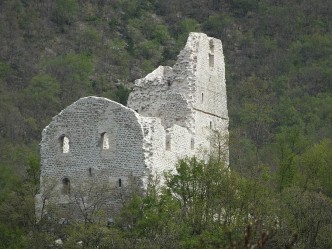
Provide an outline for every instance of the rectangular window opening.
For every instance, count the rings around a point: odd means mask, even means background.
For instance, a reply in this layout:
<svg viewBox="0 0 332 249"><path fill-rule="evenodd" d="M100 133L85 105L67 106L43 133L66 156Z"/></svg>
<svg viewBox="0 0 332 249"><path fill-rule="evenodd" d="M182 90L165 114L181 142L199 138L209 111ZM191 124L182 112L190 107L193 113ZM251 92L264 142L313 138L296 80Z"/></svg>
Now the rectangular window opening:
<svg viewBox="0 0 332 249"><path fill-rule="evenodd" d="M210 53L209 56L209 65L210 69L213 69L214 65L214 55Z"/></svg>
<svg viewBox="0 0 332 249"><path fill-rule="evenodd" d="M63 178L62 181L62 188L61 190L62 194L66 195L70 194L70 182L69 178L65 177L67 178Z"/></svg>
<svg viewBox="0 0 332 249"><path fill-rule="evenodd" d="M209 44L209 65L210 69L213 69L214 65L214 46L213 39L210 39Z"/></svg>
<svg viewBox="0 0 332 249"><path fill-rule="evenodd" d="M102 149L105 150L109 149L109 138L108 133L105 132L101 134L102 145Z"/></svg>
<svg viewBox="0 0 332 249"><path fill-rule="evenodd" d="M61 148L62 153L67 154L65 153L69 153L69 138L64 135L65 136L63 136L60 138Z"/></svg>
<svg viewBox="0 0 332 249"><path fill-rule="evenodd" d="M209 44L210 53L212 53L213 55L214 51L214 46L213 39L210 39Z"/></svg>

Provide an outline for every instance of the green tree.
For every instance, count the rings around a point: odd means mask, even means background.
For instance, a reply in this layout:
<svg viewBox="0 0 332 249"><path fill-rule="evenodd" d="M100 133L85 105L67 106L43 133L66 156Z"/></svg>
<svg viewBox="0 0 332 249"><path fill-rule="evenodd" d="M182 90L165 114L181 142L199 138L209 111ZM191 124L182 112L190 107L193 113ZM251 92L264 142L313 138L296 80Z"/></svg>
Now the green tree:
<svg viewBox="0 0 332 249"><path fill-rule="evenodd" d="M302 154L305 150L307 145L307 140L299 128L295 126L296 127L281 127L281 131L276 135L276 147L275 149L278 153L278 161L277 184L280 192L284 189L282 188L291 186L295 183L298 172L297 163L298 156Z"/></svg>
<svg viewBox="0 0 332 249"><path fill-rule="evenodd" d="M57 0L56 2L56 6L53 15L53 20L63 29L64 25L69 25L73 23L77 19L79 11L79 5L77 1L78 0Z"/></svg>
<svg viewBox="0 0 332 249"><path fill-rule="evenodd" d="M251 139L254 144L256 148L256 165L260 165L260 152L264 145L270 141L271 137L271 130L270 128L273 122L272 110L272 106L273 94L270 90L268 84L261 79L255 76L253 76L241 85L242 89L240 90L243 95L241 100L242 104L242 108L239 113L239 118L241 123L244 128L245 135Z"/></svg>
<svg viewBox="0 0 332 249"><path fill-rule="evenodd" d="M33 125L33 123L38 124L36 127L37 132L41 130L47 123L51 117L55 115L59 110L61 105L60 100L60 85L58 81L50 75L44 74L40 74L33 77L30 82L29 86L23 91L24 105L25 114L31 118L30 124ZM33 136L37 137L36 135Z"/></svg>
<svg viewBox="0 0 332 249"><path fill-rule="evenodd" d="M93 72L93 58L84 54L77 54L71 53L66 55L57 57L46 62L45 68L45 72L50 75L57 80L60 84L60 98L62 106L65 106L78 99L81 97L91 94L92 89L90 77ZM55 81L50 81L54 84Z"/></svg>
<svg viewBox="0 0 332 249"><path fill-rule="evenodd" d="M298 157L297 163L299 172L298 179L299 186L305 190L308 190L320 192L331 195L331 184L329 183L332 175L332 158L330 153L332 146L330 140L324 140L319 143L315 144Z"/></svg>
<svg viewBox="0 0 332 249"><path fill-rule="evenodd" d="M331 224L332 214L331 210L332 204L332 200L323 194L311 191L303 190L299 188L290 188L285 191L283 198L283 212L282 220L288 224L289 228L298 233L298 240L295 245L295 248L303 248L307 249L312 248L330 248L332 244L331 236L329 235L332 230Z"/></svg>
<svg viewBox="0 0 332 249"><path fill-rule="evenodd" d="M179 204L181 208L181 212L178 220L183 222L190 229L190 233L194 238L191 245L193 247L198 247L202 246L208 248L211 246L224 248L230 246L232 243L241 241L243 237L243 231L246 226L251 223L256 223L251 239L259 238L263 230L273 226L274 219L273 214L276 211L272 208L273 199L272 194L265 190L255 178L253 181L243 179L235 173L228 170L222 162L212 160L207 163L200 161L195 158L180 160L177 165L175 174L166 174L166 180L167 190ZM270 195L269 201L263 199Z"/></svg>
<svg viewBox="0 0 332 249"><path fill-rule="evenodd" d="M35 194L37 193L39 180L39 160L32 155L27 161L28 177L24 179L12 176L4 174L2 179L0 181L7 189L5 193L0 200L0 218L1 222L0 229L0 248L25 248L28 246L27 241L27 235L35 229L36 223L34 209L35 202L34 201ZM2 173L6 173L5 169L0 166Z"/></svg>

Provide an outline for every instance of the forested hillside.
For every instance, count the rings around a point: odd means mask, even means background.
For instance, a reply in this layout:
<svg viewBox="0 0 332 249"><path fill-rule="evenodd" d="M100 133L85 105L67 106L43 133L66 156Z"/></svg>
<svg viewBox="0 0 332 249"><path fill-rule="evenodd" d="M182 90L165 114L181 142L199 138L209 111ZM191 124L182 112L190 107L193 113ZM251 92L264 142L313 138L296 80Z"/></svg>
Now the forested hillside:
<svg viewBox="0 0 332 249"><path fill-rule="evenodd" d="M292 245L283 241L296 239L295 248L332 248L332 18L332 1L326 0L141 0L0 0L0 248L29 248L27 244L44 238L43 230L34 223L33 197L38 188L39 144L42 130L59 111L82 96L92 95L103 96L125 104L134 80L144 76L159 65L173 65L180 50L184 45L190 31L200 31L222 40L225 54L228 103L230 119L230 167L241 181L253 181L261 187L258 202L268 199L276 200L273 206L282 207L284 212L274 214L282 224L277 225L278 235L269 248L281 248ZM143 223L130 235L127 231L111 231L119 239L136 241L136 248L228 248L226 244L220 244L217 239L227 235L226 231L201 226L199 230L192 228L193 223L183 220L182 233L187 233L180 238L168 233L176 228L176 221L163 229L154 227L141 216L135 218ZM174 241L174 245L153 244L159 241L145 236L143 224L157 233L156 237ZM164 211L157 214L168 221L172 220ZM152 205L165 205L156 196ZM234 229L245 228L246 220ZM264 215L263 208L273 210L266 204L260 206ZM235 181L234 186L241 188L243 184ZM170 181L170 192L176 193ZM177 205L164 207L177 210ZM196 239L190 242L189 235ZM172 198L165 194L162 198Z"/></svg>

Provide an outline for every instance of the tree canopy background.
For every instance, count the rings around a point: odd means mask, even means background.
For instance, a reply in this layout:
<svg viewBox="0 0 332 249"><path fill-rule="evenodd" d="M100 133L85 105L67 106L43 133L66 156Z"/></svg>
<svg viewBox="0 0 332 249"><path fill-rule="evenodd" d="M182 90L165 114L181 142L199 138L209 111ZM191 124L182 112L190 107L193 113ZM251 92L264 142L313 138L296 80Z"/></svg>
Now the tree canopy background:
<svg viewBox="0 0 332 249"><path fill-rule="evenodd" d="M332 36L332 1L326 0L168 0L100 0L96 1L66 0L2 0L0 4L0 210L0 240L8 249L14 240L19 244L17 237L27 234L32 206L16 206L34 196L24 188L25 184L38 184L39 146L42 129L49 123L52 117L78 98L89 95L103 96L124 104L134 80L144 76L159 65L173 65L190 32L199 31L222 40L225 55L228 104L230 120L230 168L245 177L250 179L267 174L268 188L281 195L284 203L293 208L288 217L289 221L293 219L294 229L306 238L300 245L310 248L318 247L317 241L329 243L326 235L331 227L318 230L316 236L303 221L314 222L306 209L324 207L331 201L332 193ZM291 196L296 196L302 204L294 205ZM8 216L10 206L14 217ZM331 210L325 216L331 215Z"/></svg>

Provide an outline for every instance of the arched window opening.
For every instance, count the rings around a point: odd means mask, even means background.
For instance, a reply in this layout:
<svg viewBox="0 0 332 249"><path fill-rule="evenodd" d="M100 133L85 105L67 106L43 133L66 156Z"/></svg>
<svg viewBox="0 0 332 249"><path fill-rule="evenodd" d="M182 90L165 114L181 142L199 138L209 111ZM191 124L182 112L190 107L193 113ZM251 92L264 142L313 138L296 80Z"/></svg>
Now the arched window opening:
<svg viewBox="0 0 332 249"><path fill-rule="evenodd" d="M70 182L69 178L63 178L62 183L62 194L66 195L70 194Z"/></svg>
<svg viewBox="0 0 332 249"><path fill-rule="evenodd" d="M69 153L69 147L70 149L69 142L69 138L64 135L60 138L60 144L62 153Z"/></svg>
<svg viewBox="0 0 332 249"><path fill-rule="evenodd" d="M92 175L92 169L91 167L88 169L89 173L90 178Z"/></svg>
<svg viewBox="0 0 332 249"><path fill-rule="evenodd" d="M201 103L205 102L204 101L204 94L202 92L201 97Z"/></svg>
<svg viewBox="0 0 332 249"><path fill-rule="evenodd" d="M166 136L166 150L169 151L171 150L171 136L172 135L168 134Z"/></svg>
<svg viewBox="0 0 332 249"><path fill-rule="evenodd" d="M122 181L120 177L118 180L118 187L122 187Z"/></svg>
<svg viewBox="0 0 332 249"><path fill-rule="evenodd" d="M105 132L101 134L102 148L102 149L106 150L104 149L109 149L109 138L108 133Z"/></svg>

